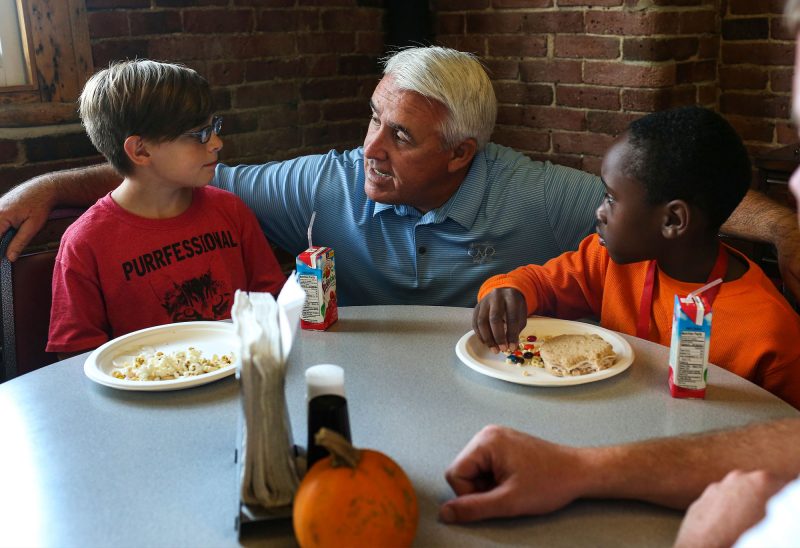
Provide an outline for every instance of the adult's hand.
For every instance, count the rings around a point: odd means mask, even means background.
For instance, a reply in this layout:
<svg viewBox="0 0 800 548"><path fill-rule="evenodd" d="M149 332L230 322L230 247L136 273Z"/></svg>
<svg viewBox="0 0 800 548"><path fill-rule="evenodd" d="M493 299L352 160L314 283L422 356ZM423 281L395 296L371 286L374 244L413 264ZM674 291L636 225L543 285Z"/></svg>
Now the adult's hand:
<svg viewBox="0 0 800 548"><path fill-rule="evenodd" d="M53 207L53 202L50 193L35 184L23 184L12 189L0 197L0 234L3 234L12 227L19 229L9 244L6 255L10 261L14 261L34 236L40 231Z"/></svg>
<svg viewBox="0 0 800 548"><path fill-rule="evenodd" d="M89 207L100 198L117 187L121 181L120 175L108 163L92 166L54 172L38 176L12 189L0 198L0 234L14 226L19 230L10 243L7 254L9 260L15 260L37 232L42 228L50 212L56 205L71 207Z"/></svg>
<svg viewBox="0 0 800 548"><path fill-rule="evenodd" d="M722 481L709 485L702 494L689 508L680 528L675 546L677 548L703 548L729 547L748 529L760 521L764 516L767 501L787 483L787 479L779 478L765 471L744 472L737 470L728 473Z"/></svg>
<svg viewBox="0 0 800 548"><path fill-rule="evenodd" d="M479 301L474 309L472 322L473 328L479 340L496 352L500 350L513 350L517 348L519 334L525 326L527 321L527 306L524 296L519 290L512 288L496 288Z"/></svg>
<svg viewBox="0 0 800 548"><path fill-rule="evenodd" d="M580 481L576 449L558 445L501 426L487 426L477 433L446 470L445 476L457 497L441 505L438 518L445 523L469 522L489 518L544 514L564 507L579 496L576 481Z"/></svg>

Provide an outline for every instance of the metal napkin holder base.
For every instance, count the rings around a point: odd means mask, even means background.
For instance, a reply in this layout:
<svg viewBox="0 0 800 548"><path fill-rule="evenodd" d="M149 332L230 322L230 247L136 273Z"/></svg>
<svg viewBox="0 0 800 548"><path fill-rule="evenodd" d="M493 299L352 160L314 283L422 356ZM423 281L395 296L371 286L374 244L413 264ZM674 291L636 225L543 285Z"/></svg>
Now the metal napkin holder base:
<svg viewBox="0 0 800 548"><path fill-rule="evenodd" d="M241 482L244 459L240 458L244 432L244 416L240 410L237 446L234 453L234 458L236 474L236 483L238 490L238 510L235 521L235 525L240 539L251 530L261 525L269 526L269 523L285 526L287 522L291 523L293 505L289 505L273 508L266 508L257 504L247 504L241 500ZM306 453L304 448L293 444L295 462L299 477L302 478L306 469Z"/></svg>

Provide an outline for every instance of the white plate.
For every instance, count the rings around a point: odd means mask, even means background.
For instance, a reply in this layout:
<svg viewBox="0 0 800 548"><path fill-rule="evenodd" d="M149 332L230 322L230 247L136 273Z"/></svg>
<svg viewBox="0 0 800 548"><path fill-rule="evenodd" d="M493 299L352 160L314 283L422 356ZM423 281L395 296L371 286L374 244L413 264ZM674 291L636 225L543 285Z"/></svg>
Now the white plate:
<svg viewBox="0 0 800 548"><path fill-rule="evenodd" d="M162 325L133 332L114 339L102 345L91 353L84 364L84 372L92 380L103 385L123 390L156 391L185 389L219 380L234 373L238 362L238 341L232 322L198 321ZM202 351L203 357L209 358L214 354L220 355L234 353L234 363L221 369L200 375L185 378L155 381L140 381L116 378L111 375L112 371L141 352L143 348L151 348L168 353L187 350L190 345Z"/></svg>
<svg viewBox="0 0 800 548"><path fill-rule="evenodd" d="M509 364L505 362L505 353L494 354L479 341L473 330L467 333L458 341L455 349L457 355L464 364L477 372L513 383L542 386L561 386L581 384L602 380L616 375L627 369L634 361L634 353L629 343L618 334L598 326L587 323L540 317L529 317L521 336L534 335L538 337L566 334L597 334L611 344L618 360L610 368L597 372L579 376L559 377L553 375L541 368ZM528 376L524 375L522 371L528 371Z"/></svg>

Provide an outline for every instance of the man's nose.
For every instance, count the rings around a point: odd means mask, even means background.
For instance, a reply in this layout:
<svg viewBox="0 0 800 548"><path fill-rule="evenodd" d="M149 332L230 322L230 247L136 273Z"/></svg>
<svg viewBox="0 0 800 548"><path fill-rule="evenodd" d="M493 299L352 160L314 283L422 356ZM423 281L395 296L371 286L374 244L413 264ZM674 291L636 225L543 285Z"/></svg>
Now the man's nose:
<svg viewBox="0 0 800 548"><path fill-rule="evenodd" d="M366 158L380 160L385 159L387 155L385 146L384 145L384 134L380 128L371 128L368 131L364 143L364 154Z"/></svg>

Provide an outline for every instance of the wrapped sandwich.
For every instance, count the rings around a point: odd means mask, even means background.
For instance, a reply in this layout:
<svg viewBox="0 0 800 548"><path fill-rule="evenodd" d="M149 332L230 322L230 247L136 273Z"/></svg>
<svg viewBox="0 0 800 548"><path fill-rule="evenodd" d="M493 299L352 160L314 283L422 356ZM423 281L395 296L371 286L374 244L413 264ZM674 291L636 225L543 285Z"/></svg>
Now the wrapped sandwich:
<svg viewBox="0 0 800 548"><path fill-rule="evenodd" d="M559 377L584 375L610 368L616 361L616 355L611 345L597 334L567 334L553 337L546 340L540 347L540 355L548 372Z"/></svg>

